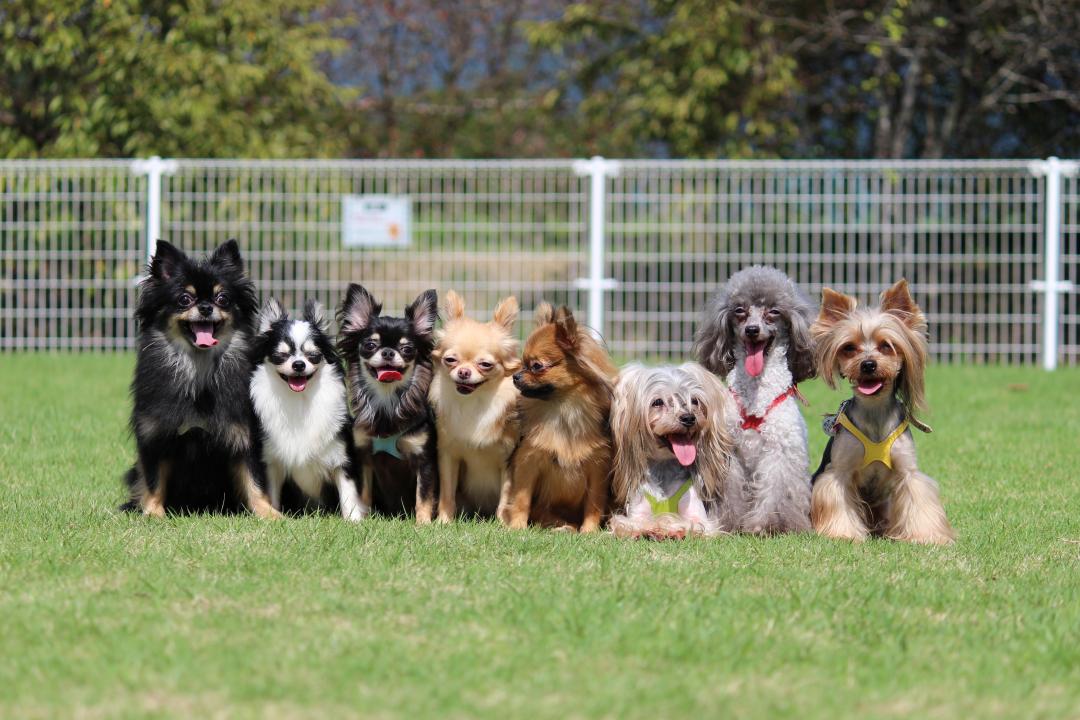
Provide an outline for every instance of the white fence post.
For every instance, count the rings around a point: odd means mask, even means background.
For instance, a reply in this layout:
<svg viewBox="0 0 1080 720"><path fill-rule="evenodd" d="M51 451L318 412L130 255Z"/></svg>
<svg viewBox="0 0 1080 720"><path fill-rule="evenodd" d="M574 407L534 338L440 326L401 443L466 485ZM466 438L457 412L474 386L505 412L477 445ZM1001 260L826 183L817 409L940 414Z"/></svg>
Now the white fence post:
<svg viewBox="0 0 1080 720"><path fill-rule="evenodd" d="M606 236L605 227L606 199L606 179L619 175L620 165L617 161L607 160L600 156L594 156L590 159L576 161L573 166L574 172L580 176L590 176L589 247L589 277L576 280L576 286L587 288L589 292L587 324L598 335L603 335L604 306L604 291L613 289L618 285L614 278L604 278L604 253Z"/></svg>
<svg viewBox="0 0 1080 720"><path fill-rule="evenodd" d="M1073 283L1059 280L1061 232L1061 178L1064 173L1076 173L1077 162L1063 162L1056 157L1051 157L1044 161L1032 164L1032 173L1046 175L1046 189L1044 215L1044 279L1031 282L1032 289L1044 293L1043 343L1043 368L1049 371L1056 369L1059 343L1059 294L1072 289Z"/></svg>
<svg viewBox="0 0 1080 720"><path fill-rule="evenodd" d="M146 262L148 267L154 255L157 241L160 237L161 225L161 175L170 175L176 172L177 164L175 160L164 160L158 156L153 156L148 159L133 160L131 168L133 174L147 176L147 199L146 203L144 236L146 251Z"/></svg>

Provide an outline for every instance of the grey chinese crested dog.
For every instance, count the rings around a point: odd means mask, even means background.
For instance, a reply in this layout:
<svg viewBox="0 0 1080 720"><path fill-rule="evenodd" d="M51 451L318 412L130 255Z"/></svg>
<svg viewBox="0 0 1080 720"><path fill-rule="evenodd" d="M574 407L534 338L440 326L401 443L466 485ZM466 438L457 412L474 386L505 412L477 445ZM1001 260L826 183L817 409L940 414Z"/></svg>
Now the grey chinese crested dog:
<svg viewBox="0 0 1080 720"><path fill-rule="evenodd" d="M709 302L695 339L694 352L700 363L726 380L732 410L729 414L729 432L734 440L736 461L733 468L744 485L748 507L739 527L742 531L763 534L810 531L810 487L807 428L799 409L797 383L813 377L815 373L810 327L815 310L811 302L781 270L765 266L753 266L737 272Z"/></svg>
<svg viewBox="0 0 1080 720"><path fill-rule="evenodd" d="M835 387L839 378L850 382L854 394L826 424L832 435L814 482L811 511L814 529L824 536L859 541L871 535L926 544L951 544L955 534L947 519L935 481L918 469L911 426L930 431L915 415L925 409L925 369L928 356L926 319L910 295L906 281L902 279L882 294L879 308L858 308L855 298L824 288L820 315L812 327L820 371L828 386Z"/></svg>
<svg viewBox="0 0 1080 720"><path fill-rule="evenodd" d="M737 530L746 509L739 475L731 472L734 450L726 419L731 401L720 380L695 362L674 366L649 368L635 363L622 369L616 382L611 418L615 451L613 486L616 512L608 523L616 535L648 538L683 537L689 534L709 535Z"/></svg>
<svg viewBox="0 0 1080 720"><path fill-rule="evenodd" d="M245 508L263 517L277 516L264 490L257 432L248 390L250 341L257 302L253 284L245 273L237 243L230 239L204 258L194 260L169 243L160 240L142 285L136 313L139 328L137 361L132 386L133 406L131 425L137 447L137 461L124 477L131 497L122 509L138 510L149 516L162 516L167 512L231 511Z"/></svg>

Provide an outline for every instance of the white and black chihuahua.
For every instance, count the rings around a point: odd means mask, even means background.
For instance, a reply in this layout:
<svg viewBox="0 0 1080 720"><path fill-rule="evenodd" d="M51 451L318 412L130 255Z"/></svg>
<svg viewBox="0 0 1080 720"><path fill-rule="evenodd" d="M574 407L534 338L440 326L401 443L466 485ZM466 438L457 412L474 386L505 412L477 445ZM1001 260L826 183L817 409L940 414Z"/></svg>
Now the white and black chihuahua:
<svg viewBox="0 0 1080 720"><path fill-rule="evenodd" d="M344 377L332 340L328 334L328 322L322 305L308 300L301 318L292 318L275 299L271 298L263 307L253 353L254 367L250 382L250 394L259 424L270 499L275 509L282 510L282 491L289 480L304 494L304 505L332 506L336 490L338 509L346 520L359 521L370 515L370 503L361 500L353 464L351 424L346 405Z"/></svg>
<svg viewBox="0 0 1080 720"><path fill-rule="evenodd" d="M436 431L428 397L432 376L432 355L435 325L438 319L436 291L423 292L405 309L404 317L381 316L382 305L359 284L350 284L340 312L340 332L338 345L348 365L349 396L354 417L353 429L364 498L372 498L375 509L387 514L415 513L417 523L431 523L437 480Z"/></svg>

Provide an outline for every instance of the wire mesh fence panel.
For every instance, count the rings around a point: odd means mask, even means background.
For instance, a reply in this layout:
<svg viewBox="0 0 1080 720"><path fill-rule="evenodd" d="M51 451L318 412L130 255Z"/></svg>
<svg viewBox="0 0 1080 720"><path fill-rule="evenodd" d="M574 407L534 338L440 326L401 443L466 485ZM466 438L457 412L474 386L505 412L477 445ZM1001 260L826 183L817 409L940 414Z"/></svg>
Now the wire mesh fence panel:
<svg viewBox="0 0 1080 720"><path fill-rule="evenodd" d="M1062 231L1061 240L1062 280L1072 282L1072 287L1062 294L1059 341L1059 357L1065 365L1076 365L1080 360L1080 177L1067 175L1062 178L1062 206L1061 215Z"/></svg>
<svg viewBox="0 0 1080 720"><path fill-rule="evenodd" d="M145 180L131 173L129 161L1 161L0 170L0 348L7 350L44 349L120 349L129 347L135 330L131 312L136 292L134 284L144 253L142 246Z"/></svg>
<svg viewBox="0 0 1080 720"><path fill-rule="evenodd" d="M455 290L464 296L470 315L487 319L500 296L517 295L527 322L540 299L581 307L585 297L574 281L587 273L587 195L584 180L573 173L571 162L551 161L412 162L408 161L180 161L177 173L162 179L162 235L187 250L205 251L230 238L237 238L263 297L275 295L289 308L299 308L307 298L316 298L330 308L338 307L349 282L361 283L383 302L386 313L398 315L424 289ZM411 242L405 247L344 247L342 240L342 198L347 195L407 196L411 204Z"/></svg>
<svg viewBox="0 0 1080 720"><path fill-rule="evenodd" d="M1028 284L1041 276L1043 178L1031 173L1027 162L847 162L627 161L609 184L607 269L619 287L609 295L606 329L614 353L626 357L684 358L688 355L700 311L708 298L732 272L754 263L774 264L789 274L815 300L826 285L870 302L893 281L906 276L929 319L933 353L939 361L1035 362L1041 349L1038 322L1041 300Z"/></svg>

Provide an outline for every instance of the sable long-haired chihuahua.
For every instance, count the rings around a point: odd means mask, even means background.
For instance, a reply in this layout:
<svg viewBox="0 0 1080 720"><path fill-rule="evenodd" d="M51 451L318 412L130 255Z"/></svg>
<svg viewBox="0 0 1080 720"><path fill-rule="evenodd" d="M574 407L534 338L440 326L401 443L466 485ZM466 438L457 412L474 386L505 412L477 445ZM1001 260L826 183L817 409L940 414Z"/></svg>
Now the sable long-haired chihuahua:
<svg viewBox="0 0 1080 720"><path fill-rule="evenodd" d="M132 385L133 405L131 424L137 447L137 461L125 477L131 498L123 508L161 517L168 511L236 510L243 506L263 517L278 516L264 492L257 433L247 384L250 373L249 344L256 305L255 288L245 273L237 243L230 239L205 258L192 260L168 242L159 241L142 286L136 312L139 329L137 361Z"/></svg>
<svg viewBox="0 0 1080 720"><path fill-rule="evenodd" d="M429 397L435 414L438 442L439 497L438 516L440 521L449 522L455 518L459 510L492 518L508 492L510 480L509 462L519 438L516 406L518 395L511 376L522 366L518 357L518 344L511 333L518 314L518 304L513 296L499 302L491 322L481 323L466 317L464 300L451 290L445 298L446 323L438 333L438 345L433 353L436 369Z"/></svg>
<svg viewBox="0 0 1080 720"><path fill-rule="evenodd" d="M428 401L432 373L431 356L437 319L437 295L433 289L422 293L404 310L404 317L381 316L382 306L362 285L350 284L340 314L339 346L348 364L349 394L354 415L353 434L359 462L363 502L386 514L414 513L418 523L431 523L434 507L437 477L435 428Z"/></svg>
<svg viewBox="0 0 1080 720"><path fill-rule="evenodd" d="M250 381L250 393L259 423L270 498L275 509L282 510L282 491L289 480L304 496L299 505L337 506L345 520L360 521L370 513L370 507L361 500L352 466L352 428L347 409L344 377L333 343L328 333L328 320L322 306L313 300L308 302L301 317L292 319L275 299L270 298L259 316L259 334L255 341L253 355L256 365Z"/></svg>
<svg viewBox="0 0 1080 720"><path fill-rule="evenodd" d="M918 469L910 424L928 431L915 415L925 409L924 373L928 354L925 317L910 295L906 280L901 280L882 294L879 308L857 309L856 299L825 288L819 317L812 327L819 370L829 387L836 387L838 377L848 380L854 390L852 399L844 403L835 417L826 420L826 430L835 434L829 442L812 490L811 517L815 530L825 536L860 541L873 534L904 541L938 544L951 544L955 538L941 502L936 482Z"/></svg>
<svg viewBox="0 0 1080 720"><path fill-rule="evenodd" d="M615 447L613 482L615 505L621 511L612 517L609 525L617 536L661 538L737 530L745 509L742 484L730 470L734 448L724 423L729 399L720 379L696 363L650 368L635 364L626 366L618 376L610 420Z"/></svg>
<svg viewBox="0 0 1080 720"><path fill-rule="evenodd" d="M584 328L578 326L570 310L564 306L556 312L545 302L536 309L536 328L527 340L523 354L523 368L512 377L522 396L520 406L522 440L512 459L510 493L499 511L500 521L512 528L523 528L530 522L545 526L585 532L598 531L605 513L609 491L612 450L608 423L614 377L618 373L600 343Z"/></svg>

